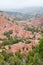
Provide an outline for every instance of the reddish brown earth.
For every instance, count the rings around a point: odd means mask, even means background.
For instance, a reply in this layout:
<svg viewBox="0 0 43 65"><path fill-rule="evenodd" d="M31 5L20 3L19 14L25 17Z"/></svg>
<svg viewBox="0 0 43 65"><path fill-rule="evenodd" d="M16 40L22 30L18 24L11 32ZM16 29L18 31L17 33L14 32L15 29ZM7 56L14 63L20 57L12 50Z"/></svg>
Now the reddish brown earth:
<svg viewBox="0 0 43 65"><path fill-rule="evenodd" d="M8 32L9 30L13 30L13 34L12 35L10 35L14 37L15 35L19 37L26 38L26 37L30 37L30 35L31 33L22 29L22 28L11 22L7 20L3 17L0 16L0 38L4 38L5 36L3 34L4 32Z"/></svg>
<svg viewBox="0 0 43 65"><path fill-rule="evenodd" d="M16 36L24 38L30 37L31 38L33 36L32 33L23 29L14 23L12 23L12 22L5 19L4 17L0 16L0 38L4 38L5 36L3 34L4 32L8 32L9 30L13 30L13 34L11 34L12 37ZM6 47L7 50L6 51L10 53L10 52L14 52L15 54L15 52L20 50L20 52L25 54L30 50L32 50L33 45L35 48L36 44L37 46L38 40L33 40L30 44L26 44L24 43L20 44L20 43L12 45L11 44L11 49L9 49ZM43 17L42 17L38 20L33 20L31 21L33 25L34 25L38 26L42 21L43 23ZM24 51L23 49L24 46Z"/></svg>
<svg viewBox="0 0 43 65"><path fill-rule="evenodd" d="M40 26L40 25L43 21L43 16L39 18L35 20L36 19L34 19L30 21L16 21L18 25L22 27L24 23L24 26L26 24L31 27L32 26L36 27Z"/></svg>
<svg viewBox="0 0 43 65"><path fill-rule="evenodd" d="M39 26L43 21L43 16L41 17L40 18L36 20L32 20L31 23L35 26Z"/></svg>
<svg viewBox="0 0 43 65"><path fill-rule="evenodd" d="M13 52L14 54L19 51L20 52L25 55L30 51L31 51L33 47L34 47L38 44L38 40L31 40L33 41L29 44L21 43L11 45L11 49L8 48L8 46L5 46L6 50L6 52L11 53Z"/></svg>

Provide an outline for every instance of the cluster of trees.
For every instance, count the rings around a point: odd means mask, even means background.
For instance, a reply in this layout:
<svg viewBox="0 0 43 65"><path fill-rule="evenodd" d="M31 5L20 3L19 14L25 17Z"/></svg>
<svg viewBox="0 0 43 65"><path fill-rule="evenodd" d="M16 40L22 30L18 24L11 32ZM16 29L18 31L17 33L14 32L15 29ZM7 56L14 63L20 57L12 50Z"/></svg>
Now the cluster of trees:
<svg viewBox="0 0 43 65"><path fill-rule="evenodd" d="M28 44L31 43L30 39L26 38L28 39L22 39L18 37L15 36L16 37L12 38L8 39L10 38L6 39L6 38L2 40L3 42L2 41L2 46L15 44L21 42Z"/></svg>
<svg viewBox="0 0 43 65"><path fill-rule="evenodd" d="M10 38L1 40L3 41L2 44L2 45L6 46L4 45L10 45L18 43L22 41L22 39L15 36L13 39L12 37L9 39Z"/></svg>
<svg viewBox="0 0 43 65"><path fill-rule="evenodd" d="M12 53L7 53L4 51L3 50L1 54L0 52L0 65L43 65L43 38L41 38L38 45L31 51L25 56L19 52L16 52L15 55Z"/></svg>
<svg viewBox="0 0 43 65"><path fill-rule="evenodd" d="M8 38L3 39L2 41L3 41L2 45L10 45L15 44L21 42L28 44L31 43L30 39L29 38L23 39L19 37L15 36L14 38L10 36L13 32L12 30L9 31L4 33L4 35Z"/></svg>
<svg viewBox="0 0 43 65"><path fill-rule="evenodd" d="M38 45L31 51L29 53L27 57L28 61L27 59L27 64L30 65L43 65L43 38L41 38Z"/></svg>
<svg viewBox="0 0 43 65"><path fill-rule="evenodd" d="M31 31L32 33L37 32L35 33L41 32L42 36L43 34L43 21L37 28L33 26L29 27L26 23L26 25L24 25L24 29L28 31Z"/></svg>
<svg viewBox="0 0 43 65"><path fill-rule="evenodd" d="M37 33L41 31L37 28L31 27L33 28L27 28L27 30L33 32L31 33L37 32Z"/></svg>
<svg viewBox="0 0 43 65"><path fill-rule="evenodd" d="M4 33L4 35L8 38L3 39L2 41L3 41L2 45L8 45L15 44L22 41L22 39L16 36L14 38L11 36L10 36L13 32L14 31L10 30L9 31Z"/></svg>
<svg viewBox="0 0 43 65"><path fill-rule="evenodd" d="M4 32L4 34L6 37L10 39L12 37L10 36L13 32L13 30L9 30L8 32Z"/></svg>

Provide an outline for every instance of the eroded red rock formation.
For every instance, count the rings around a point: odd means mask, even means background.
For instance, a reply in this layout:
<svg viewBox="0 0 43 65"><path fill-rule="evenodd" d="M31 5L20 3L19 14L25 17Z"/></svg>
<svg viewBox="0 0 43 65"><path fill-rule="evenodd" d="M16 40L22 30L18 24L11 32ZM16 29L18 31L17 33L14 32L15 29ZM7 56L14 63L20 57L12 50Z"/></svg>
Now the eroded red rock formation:
<svg viewBox="0 0 43 65"><path fill-rule="evenodd" d="M8 30L13 30L13 32L11 36L13 36L14 38L15 35L19 37L26 38L26 37L30 37L31 33L22 29L22 28L11 22L7 20L0 16L0 39L2 35L2 37L4 37L3 33L6 32L10 31Z"/></svg>
<svg viewBox="0 0 43 65"><path fill-rule="evenodd" d="M11 49L10 50L8 46L5 46L7 54L8 53L12 53L12 51L15 55L16 52L20 52L25 55L30 51L31 51L33 47L37 46L38 42L38 40L31 40L33 41L29 44L21 43L11 45Z"/></svg>

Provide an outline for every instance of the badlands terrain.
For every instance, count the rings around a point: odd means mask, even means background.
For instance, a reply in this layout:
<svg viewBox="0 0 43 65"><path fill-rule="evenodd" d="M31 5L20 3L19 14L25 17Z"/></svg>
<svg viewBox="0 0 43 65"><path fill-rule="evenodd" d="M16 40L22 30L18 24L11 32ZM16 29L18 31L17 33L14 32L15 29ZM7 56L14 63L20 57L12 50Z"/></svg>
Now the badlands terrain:
<svg viewBox="0 0 43 65"><path fill-rule="evenodd" d="M4 46L3 39L6 40L7 43L7 39L10 38L14 38L12 39L17 38L18 38L17 41L19 42L14 41L13 40L12 44L10 44L11 45L11 49L7 48L9 49L6 48L7 47L9 46L6 46L7 45L9 44L4 43L6 44L5 45L6 50L7 49L6 51L9 53L9 52L12 53L10 52L15 52L21 50L22 53L23 52L25 55L27 51L27 50L24 50L24 51L20 49L24 48L22 47L28 48L28 51L33 49L31 48L34 47L38 44L38 43L40 39L43 35L43 16L35 20L35 19L25 22L27 21L23 20L25 21L20 21L12 22L11 19L10 21L11 17L10 15L10 19L6 19L9 15L8 14L4 12L0 12L0 44L3 44ZM14 43L16 42L17 44ZM6 15L7 15L7 16L6 17ZM13 20L13 17L12 18ZM20 40L21 41L19 41L19 40ZM9 43L9 42L8 41L8 43ZM15 47L16 47L16 48L15 49ZM13 49L13 50L12 51L12 49ZM14 51L15 50L17 51Z"/></svg>
<svg viewBox="0 0 43 65"><path fill-rule="evenodd" d="M27 19L28 20L23 19L22 20L17 18L17 21L15 16L14 18L14 15L7 14L9 13L7 12L0 11L0 65L3 65L3 63L6 65L34 65L35 62L35 65L43 65L43 57L42 59L43 56L41 55L39 58L38 55L39 53L42 54L43 54L42 52L41 52L42 51L43 51L43 48L41 49L41 43L42 44L42 48L43 46L42 42L43 44L43 16L39 16L41 17L34 19L36 18L30 19L29 20ZM40 48L41 50L40 52L40 50ZM39 62L40 60L40 64ZM34 55L31 55L32 54Z"/></svg>

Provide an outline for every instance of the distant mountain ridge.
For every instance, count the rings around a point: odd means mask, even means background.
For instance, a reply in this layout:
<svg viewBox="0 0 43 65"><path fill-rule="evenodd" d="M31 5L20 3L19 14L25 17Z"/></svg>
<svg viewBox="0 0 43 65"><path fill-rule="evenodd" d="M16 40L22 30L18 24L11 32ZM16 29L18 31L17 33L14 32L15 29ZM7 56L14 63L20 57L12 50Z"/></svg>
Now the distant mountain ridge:
<svg viewBox="0 0 43 65"><path fill-rule="evenodd" d="M19 19L17 20L21 19L19 20L28 20L32 18L36 18L36 19L42 16L43 16L43 7L28 7L30 8L26 7L28 8L18 9L12 9L12 11L8 11L7 13L13 15L17 18Z"/></svg>
<svg viewBox="0 0 43 65"><path fill-rule="evenodd" d="M25 20L36 19L41 18L39 17L43 16L43 7L27 7L27 8L15 9L11 9L3 11L5 12L11 16L13 15L15 18L15 20Z"/></svg>

